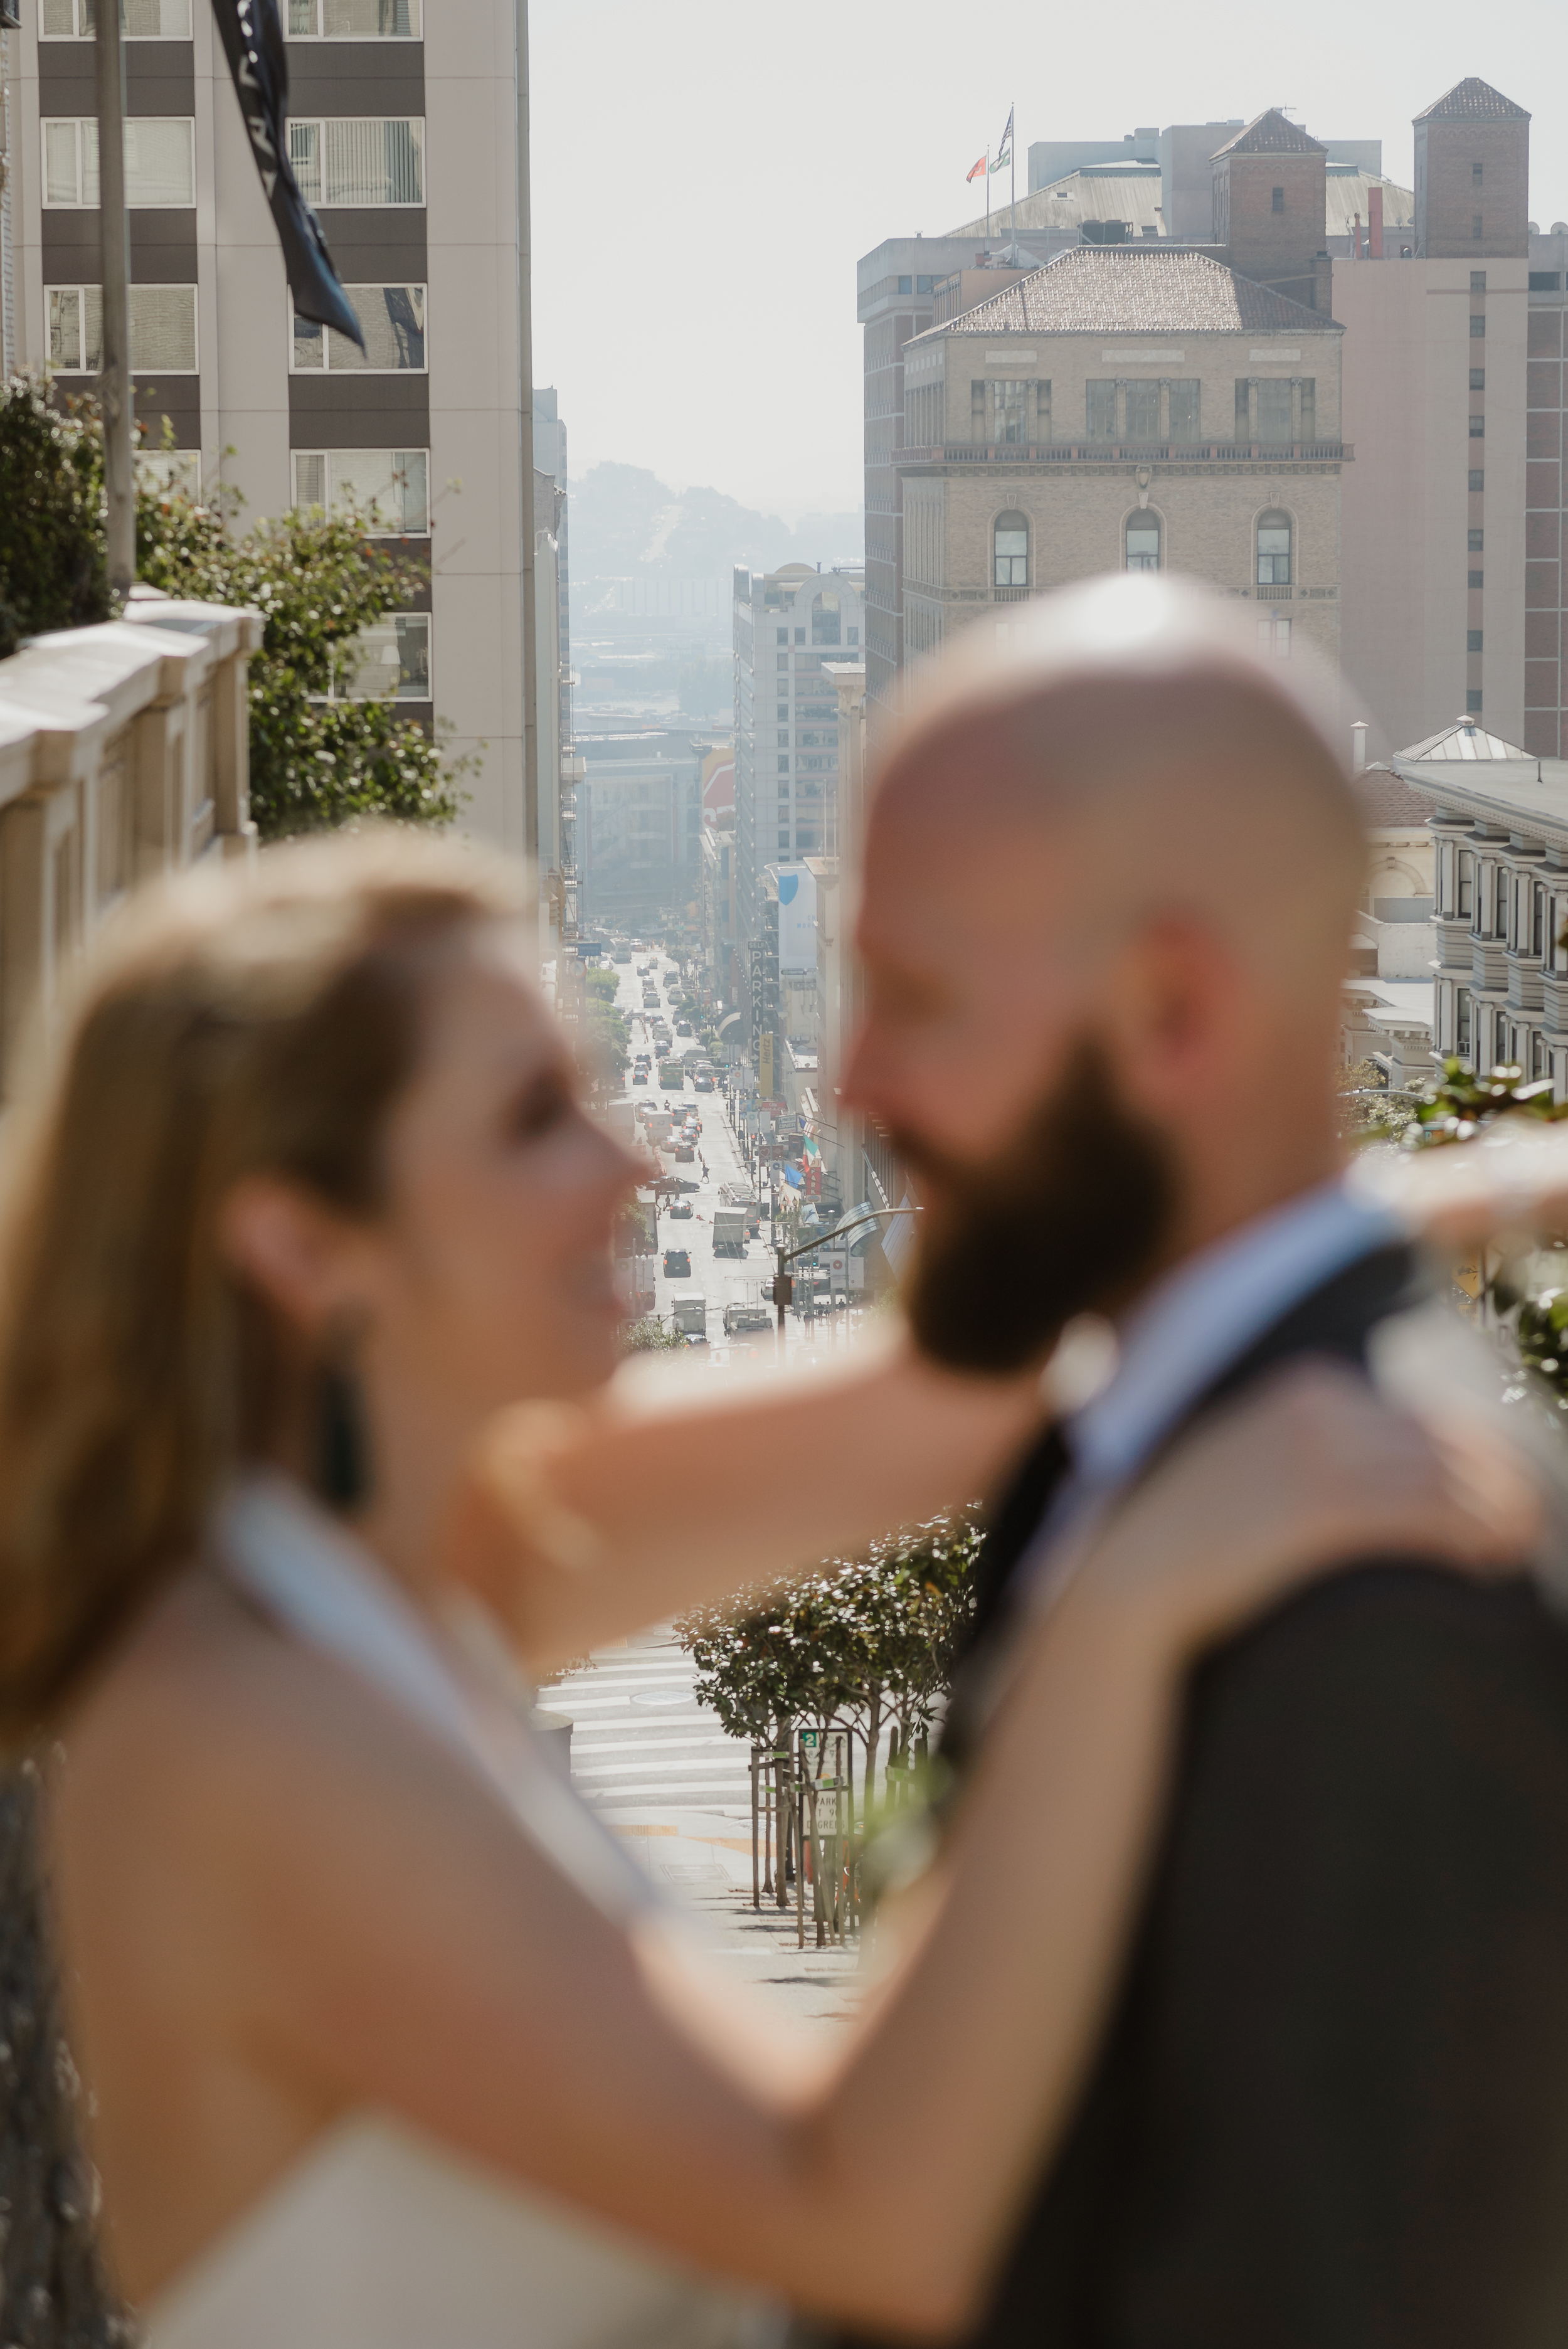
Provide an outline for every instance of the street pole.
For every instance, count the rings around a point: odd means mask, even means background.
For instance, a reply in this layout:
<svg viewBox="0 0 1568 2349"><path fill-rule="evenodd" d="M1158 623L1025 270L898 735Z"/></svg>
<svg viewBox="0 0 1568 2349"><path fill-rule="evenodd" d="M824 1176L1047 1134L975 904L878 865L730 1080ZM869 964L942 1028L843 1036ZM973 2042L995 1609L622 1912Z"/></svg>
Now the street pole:
<svg viewBox="0 0 1568 2349"><path fill-rule="evenodd" d="M124 69L119 0L98 0L95 26L96 98L98 141L101 293L101 341L98 390L103 433L108 585L115 602L122 605L129 594L135 568L135 514L133 465L133 420L129 347L129 240L124 171Z"/></svg>

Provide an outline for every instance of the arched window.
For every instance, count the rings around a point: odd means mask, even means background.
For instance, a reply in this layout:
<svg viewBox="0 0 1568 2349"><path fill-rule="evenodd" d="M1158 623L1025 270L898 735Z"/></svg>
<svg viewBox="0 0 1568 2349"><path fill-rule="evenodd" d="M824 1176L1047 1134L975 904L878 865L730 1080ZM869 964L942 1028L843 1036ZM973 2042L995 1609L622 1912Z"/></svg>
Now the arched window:
<svg viewBox="0 0 1568 2349"><path fill-rule="evenodd" d="M814 597L811 609L811 641L814 646L837 647L841 642L841 623L840 598L835 592L824 591Z"/></svg>
<svg viewBox="0 0 1568 2349"><path fill-rule="evenodd" d="M1289 515L1280 511L1271 511L1261 515L1256 526L1257 584L1261 585L1289 585L1292 578L1293 533Z"/></svg>
<svg viewBox="0 0 1568 2349"><path fill-rule="evenodd" d="M1000 588L1026 588L1028 582L1028 526L1026 517L1020 512L1009 512L997 516L994 525L994 585Z"/></svg>
<svg viewBox="0 0 1568 2349"><path fill-rule="evenodd" d="M1161 529L1158 518L1146 511L1138 511L1129 517L1125 531L1125 568L1130 571L1154 572L1161 568Z"/></svg>

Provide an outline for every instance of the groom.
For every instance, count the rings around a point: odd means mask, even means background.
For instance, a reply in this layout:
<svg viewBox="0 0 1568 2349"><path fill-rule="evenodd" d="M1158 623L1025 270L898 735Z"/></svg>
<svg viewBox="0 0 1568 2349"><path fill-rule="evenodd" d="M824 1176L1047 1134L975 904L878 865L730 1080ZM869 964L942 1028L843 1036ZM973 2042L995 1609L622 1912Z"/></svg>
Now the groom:
<svg viewBox="0 0 1568 2349"><path fill-rule="evenodd" d="M1001 1369L1028 1362L1078 1314L1109 1316L1120 1345L1111 1377L1027 1463L995 1517L975 1644L955 1689L947 1740L957 1767L979 1735L1017 1614L1070 1526L1109 1505L1212 1402L1306 1351L1359 1361L1420 1286L1398 1234L1340 1187L1333 1068L1346 945L1363 876L1362 827L1338 764L1281 664L1258 661L1204 604L1161 579L1107 581L1049 601L1000 648L960 647L891 749L869 821L859 938L870 994L845 1092L881 1123L916 1177L924 1211L909 1310L923 1347L949 1364ZM1529 1583L1489 1587L1372 1558L1364 1569L1317 1587L1212 1656L1197 1674L1162 1850L1076 2113L1036 2190L972 2341L986 2349L1529 2349L1568 2341L1568 1636ZM1007 1930L1005 1887L987 1929Z"/></svg>

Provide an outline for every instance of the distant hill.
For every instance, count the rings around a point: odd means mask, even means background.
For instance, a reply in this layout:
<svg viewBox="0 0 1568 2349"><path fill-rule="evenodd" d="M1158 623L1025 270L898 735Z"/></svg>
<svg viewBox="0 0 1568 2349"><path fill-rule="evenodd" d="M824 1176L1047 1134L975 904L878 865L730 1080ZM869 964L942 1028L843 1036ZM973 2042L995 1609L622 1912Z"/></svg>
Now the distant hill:
<svg viewBox="0 0 1568 2349"><path fill-rule="evenodd" d="M861 561L863 538L861 513L812 514L792 531L780 518L754 511L710 487L693 488L678 497L645 468L602 461L571 487L570 563L574 579L715 579L727 576L735 564L763 571L791 562L820 563L825 570L839 560Z"/></svg>

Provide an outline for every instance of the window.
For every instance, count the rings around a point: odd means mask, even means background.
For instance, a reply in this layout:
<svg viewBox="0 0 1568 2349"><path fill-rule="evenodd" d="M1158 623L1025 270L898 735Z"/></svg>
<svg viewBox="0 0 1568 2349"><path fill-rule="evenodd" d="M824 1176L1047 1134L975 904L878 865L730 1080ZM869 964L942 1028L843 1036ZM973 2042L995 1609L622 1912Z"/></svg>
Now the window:
<svg viewBox="0 0 1568 2349"><path fill-rule="evenodd" d="M860 630L858 626L851 626L847 632L847 641L849 645L858 647L860 642Z"/></svg>
<svg viewBox="0 0 1568 2349"><path fill-rule="evenodd" d="M334 450L294 452L294 503L303 507L320 507L329 514L358 515L372 534L423 533L428 530L428 456L426 451Z"/></svg>
<svg viewBox="0 0 1568 2349"><path fill-rule="evenodd" d="M192 285L166 286L134 285L129 288L129 358L132 373L191 374L197 373L196 288ZM51 365L65 372L99 373L102 362L101 290L99 285L46 288Z"/></svg>
<svg viewBox="0 0 1568 2349"><path fill-rule="evenodd" d="M1292 574L1292 527L1289 516L1282 512L1270 511L1260 517L1256 528L1256 579L1259 585L1290 585Z"/></svg>
<svg viewBox="0 0 1568 2349"><path fill-rule="evenodd" d="M1472 239L1481 239L1483 233L1482 215L1478 212L1472 215Z"/></svg>
<svg viewBox="0 0 1568 2349"><path fill-rule="evenodd" d="M1475 858L1472 851L1460 850L1458 856L1457 897L1456 912L1460 918L1473 917Z"/></svg>
<svg viewBox="0 0 1568 2349"><path fill-rule="evenodd" d="M793 633L794 642L797 646L803 645L806 640L806 632L804 626L797 626Z"/></svg>
<svg viewBox="0 0 1568 2349"><path fill-rule="evenodd" d="M1493 936L1495 939L1506 941L1509 930L1509 907L1510 882L1507 869L1501 864L1496 868Z"/></svg>
<svg viewBox="0 0 1568 2349"><path fill-rule="evenodd" d="M1468 547L1470 552L1482 552L1484 545L1484 531L1480 528L1472 528L1468 531Z"/></svg>
<svg viewBox="0 0 1568 2349"><path fill-rule="evenodd" d="M779 746L787 749L789 745L789 734L787 730L782 730L778 732L777 740Z"/></svg>
<svg viewBox="0 0 1568 2349"><path fill-rule="evenodd" d="M1272 190L1272 212L1275 214L1283 214L1285 210L1284 187L1276 187Z"/></svg>
<svg viewBox="0 0 1568 2349"><path fill-rule="evenodd" d="M1456 993L1456 1018L1454 1048L1459 1057L1468 1060L1472 1056L1472 1009L1470 989L1460 987Z"/></svg>
<svg viewBox="0 0 1568 2349"><path fill-rule="evenodd" d="M350 119L291 120L288 127L289 154L304 197L315 206L419 205L425 203L423 119Z"/></svg>
<svg viewBox="0 0 1568 2349"><path fill-rule="evenodd" d="M1471 653L1480 653L1483 648L1483 632L1480 629L1469 629L1467 633L1467 652Z"/></svg>
<svg viewBox="0 0 1568 2349"><path fill-rule="evenodd" d="M1172 381L1169 387L1170 419L1170 437L1172 442L1192 443L1200 438L1201 401L1201 383L1198 379Z"/></svg>
<svg viewBox="0 0 1568 2349"><path fill-rule="evenodd" d="M1485 388L1485 372L1483 368L1473 367L1470 370L1469 386L1471 390L1480 390Z"/></svg>
<svg viewBox="0 0 1568 2349"><path fill-rule="evenodd" d="M1027 440L1026 385L1024 381L995 382L988 387L991 398L991 440L995 443L1018 445Z"/></svg>
<svg viewBox="0 0 1568 2349"><path fill-rule="evenodd" d="M913 290L913 282L911 276L905 275L901 275L898 280L898 292L902 295L909 295Z"/></svg>
<svg viewBox="0 0 1568 2349"><path fill-rule="evenodd" d="M1026 517L1016 511L998 515L994 525L994 585L999 588L1026 589L1028 566L1028 528Z"/></svg>
<svg viewBox="0 0 1568 2349"><path fill-rule="evenodd" d="M199 497L201 490L201 460L199 450L137 450L134 460L136 475L139 483L156 492L176 491L193 499Z"/></svg>
<svg viewBox="0 0 1568 2349"><path fill-rule="evenodd" d="M1482 698L1481 690L1475 688L1469 688L1466 694L1466 715L1480 715L1482 710Z"/></svg>
<svg viewBox="0 0 1568 2349"><path fill-rule="evenodd" d="M1482 589L1484 585L1484 571L1473 568L1467 573L1467 585L1469 589L1475 590Z"/></svg>
<svg viewBox="0 0 1568 2349"><path fill-rule="evenodd" d="M387 698L403 700L430 700L430 615L422 613L399 613L368 627L351 645L335 668L334 699Z"/></svg>
<svg viewBox="0 0 1568 2349"><path fill-rule="evenodd" d="M1472 314L1470 317L1470 333L1471 339L1484 339L1486 331L1486 321L1484 314Z"/></svg>
<svg viewBox="0 0 1568 2349"><path fill-rule="evenodd" d="M422 34L422 0L286 0L289 38L420 38Z"/></svg>
<svg viewBox="0 0 1568 2349"><path fill-rule="evenodd" d="M789 631L787 627L777 627L776 632L776 640L779 645L787 645L789 641Z"/></svg>
<svg viewBox="0 0 1568 2349"><path fill-rule="evenodd" d="M1470 291L1475 292L1485 292L1487 285L1487 273L1483 270L1471 270L1470 278Z"/></svg>
<svg viewBox="0 0 1568 2349"><path fill-rule="evenodd" d="M426 288L422 285L374 286L350 285L345 289L361 324L366 344L364 354L346 335L294 316L291 367L295 371L424 371L426 367Z"/></svg>
<svg viewBox="0 0 1568 2349"><path fill-rule="evenodd" d="M1129 443L1146 445L1158 441L1160 435L1160 388L1158 382L1145 383L1128 383L1126 389L1126 417L1125 438Z"/></svg>
<svg viewBox="0 0 1568 2349"><path fill-rule="evenodd" d="M1257 639L1260 651L1266 656L1289 657L1291 647L1292 620L1287 616L1271 617L1257 621Z"/></svg>
<svg viewBox="0 0 1568 2349"><path fill-rule="evenodd" d="M787 775L789 771L789 761L787 756L779 756L777 761L778 771L780 774Z"/></svg>
<svg viewBox="0 0 1568 2349"><path fill-rule="evenodd" d="M1472 439L1483 438L1485 431L1484 416L1473 412L1469 418L1469 437Z"/></svg>
<svg viewBox="0 0 1568 2349"><path fill-rule="evenodd" d="M194 202L193 164L193 121L188 118L128 117L123 123L127 202L133 208L191 207ZM97 120L91 117L42 120L44 205L50 208L98 208L99 201Z"/></svg>
<svg viewBox="0 0 1568 2349"><path fill-rule="evenodd" d="M811 608L811 642L815 647L838 647L841 641L841 628L840 598L836 592L824 591L814 597Z"/></svg>
<svg viewBox="0 0 1568 2349"><path fill-rule="evenodd" d="M1543 1036L1537 1030L1532 1030L1530 1047L1530 1075L1532 1081L1544 1079L1550 1072L1546 1064L1546 1048Z"/></svg>
<svg viewBox="0 0 1568 2349"><path fill-rule="evenodd" d="M1484 471L1480 469L1470 469L1468 476L1468 485L1470 492L1478 493L1484 492Z"/></svg>
<svg viewBox="0 0 1568 2349"><path fill-rule="evenodd" d="M1145 512L1139 512L1129 518L1125 531L1125 566L1130 571L1158 571L1161 566L1161 533L1158 519Z"/></svg>
<svg viewBox="0 0 1568 2349"><path fill-rule="evenodd" d="M781 701L777 707L777 717L779 721L787 721L789 715L789 704Z"/></svg>
<svg viewBox="0 0 1568 2349"><path fill-rule="evenodd" d="M1256 385L1258 436L1261 444L1289 445L1294 438L1292 387L1288 380L1260 379Z"/></svg>
<svg viewBox="0 0 1568 2349"><path fill-rule="evenodd" d="M1091 441L1114 441L1117 436L1116 413L1116 385L1114 379L1089 379L1087 384L1087 435Z"/></svg>
<svg viewBox="0 0 1568 2349"><path fill-rule="evenodd" d="M934 279L929 275L917 275L914 289L918 294L929 294L933 290Z"/></svg>
<svg viewBox="0 0 1568 2349"><path fill-rule="evenodd" d="M191 0L120 0L121 34L128 39L189 39L191 36ZM41 0L39 36L47 39L92 39L95 23L93 0Z"/></svg>
<svg viewBox="0 0 1568 2349"><path fill-rule="evenodd" d="M788 671L789 656L787 651L779 651L777 656L777 667L781 671ZM780 630L779 635L781 641L787 640L788 631Z"/></svg>
<svg viewBox="0 0 1568 2349"><path fill-rule="evenodd" d="M1472 184L1478 188L1482 184L1483 167L1480 161L1472 163Z"/></svg>
<svg viewBox="0 0 1568 2349"><path fill-rule="evenodd" d="M1554 272L1529 272L1528 276L1528 290L1532 292L1557 292L1561 286L1561 274Z"/></svg>
<svg viewBox="0 0 1568 2349"><path fill-rule="evenodd" d="M1543 959L1545 948L1546 917L1546 894L1543 886L1536 884L1532 892L1531 951L1537 959Z"/></svg>

